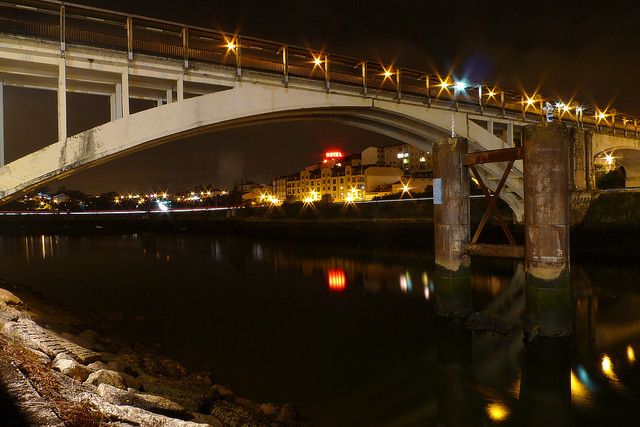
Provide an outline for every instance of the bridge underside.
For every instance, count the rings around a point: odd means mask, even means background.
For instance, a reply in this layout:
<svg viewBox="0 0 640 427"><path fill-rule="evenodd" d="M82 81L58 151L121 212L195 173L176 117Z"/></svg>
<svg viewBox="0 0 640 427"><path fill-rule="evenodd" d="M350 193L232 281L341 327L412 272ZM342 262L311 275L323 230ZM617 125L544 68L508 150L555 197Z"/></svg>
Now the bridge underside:
<svg viewBox="0 0 640 427"><path fill-rule="evenodd" d="M615 166L623 166L625 173L625 188L631 188L640 187L640 141L636 139L622 136L600 135L593 135L593 153L594 167L602 167L607 168ZM607 157L613 158L613 164L607 164Z"/></svg>
<svg viewBox="0 0 640 427"><path fill-rule="evenodd" d="M322 91L252 84L248 82L237 82L233 89L209 94L165 105L121 118L57 142L0 168L0 202L6 202L26 192L79 171L127 154L159 144L201 133L225 128L250 125L263 122L301 120L330 120L374 131L429 150L434 141L447 135L453 117L456 133L469 139L472 151L502 148L503 142L480 126L468 120L465 114L426 108L421 105L411 105L344 94L328 94ZM516 166L515 176L508 183L509 192L502 195L519 218L522 212L521 164ZM498 183L490 177L501 175L500 165L489 164L482 169L490 186Z"/></svg>

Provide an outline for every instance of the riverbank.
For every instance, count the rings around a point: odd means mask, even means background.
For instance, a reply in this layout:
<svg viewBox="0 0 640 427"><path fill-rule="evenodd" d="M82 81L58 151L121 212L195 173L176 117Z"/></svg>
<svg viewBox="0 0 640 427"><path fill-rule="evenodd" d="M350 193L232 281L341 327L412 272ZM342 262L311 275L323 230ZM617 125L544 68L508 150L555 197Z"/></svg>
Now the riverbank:
<svg viewBox="0 0 640 427"><path fill-rule="evenodd" d="M95 325L95 320L79 319L71 313L51 304L32 292L2 281L0 292L0 385L4 421L30 425L79 426L116 425L121 426L146 425L176 427L243 425L301 425L292 406L269 403L256 403L235 395L231 390L214 382L212 373L207 372L190 372L176 361L158 355L143 346L130 347L108 332L108 324L98 327L99 332L86 328L89 322Z"/></svg>
<svg viewBox="0 0 640 427"><path fill-rule="evenodd" d="M116 235L146 233L200 233L220 235L247 236L294 240L307 239L319 242L341 242L348 244L381 242L415 248L433 248L433 206L431 200L408 200L350 206L330 204L307 207L299 204L287 205L277 208L248 208L190 212L153 212L94 214L86 212L81 215L62 213L43 215L0 215L0 235L78 235L97 234ZM632 258L640 257L640 249L637 245L640 235L640 192L603 192L594 197L581 222L571 227L571 256L585 257L602 256ZM488 243L506 243L505 237L493 218L487 225L480 241ZM471 204L472 231L476 228L484 211L485 203L484 199L474 198ZM519 244L523 243L524 227L520 224L512 224L510 228ZM510 218L511 213L502 203L500 209L504 218Z"/></svg>

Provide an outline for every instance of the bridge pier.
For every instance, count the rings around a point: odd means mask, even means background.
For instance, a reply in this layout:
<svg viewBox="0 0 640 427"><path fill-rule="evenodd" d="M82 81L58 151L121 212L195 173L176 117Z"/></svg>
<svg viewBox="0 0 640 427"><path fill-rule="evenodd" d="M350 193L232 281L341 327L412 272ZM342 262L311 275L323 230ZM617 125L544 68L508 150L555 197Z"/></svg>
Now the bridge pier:
<svg viewBox="0 0 640 427"><path fill-rule="evenodd" d="M572 306L570 290L569 241L570 208L569 179L569 165L568 156L572 138L571 132L561 124L550 124L527 127L527 136L524 142L524 187L525 223L525 257L526 291L525 334L535 336L566 336L572 333Z"/></svg>
<svg viewBox="0 0 640 427"><path fill-rule="evenodd" d="M434 282L436 289L436 309L439 315L450 317L463 317L471 312L471 294L470 257L464 253L464 245L468 243L470 238L469 193L469 177L467 168L463 166L464 157L468 151L468 141L463 138L445 138L436 142L433 147L434 165L434 227L436 268Z"/></svg>

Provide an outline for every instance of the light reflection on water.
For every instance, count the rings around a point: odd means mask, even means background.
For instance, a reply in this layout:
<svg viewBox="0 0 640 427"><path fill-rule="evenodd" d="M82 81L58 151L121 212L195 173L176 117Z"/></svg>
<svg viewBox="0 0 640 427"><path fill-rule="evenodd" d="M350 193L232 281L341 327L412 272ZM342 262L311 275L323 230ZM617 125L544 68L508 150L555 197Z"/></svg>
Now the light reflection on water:
<svg viewBox="0 0 640 427"><path fill-rule="evenodd" d="M640 292L633 278L640 276L634 266L618 265L614 271L598 265L572 265L572 287L575 315L575 334L569 342L523 343L522 320L525 302L523 264L509 261L473 261L470 298L475 312L510 323L512 329L506 335L470 330L461 325L436 317L433 308L439 296L431 255L396 247L276 242L258 239L185 235L133 235L89 237L36 236L0 238L0 278L29 286L79 312L110 320L115 331L131 341L141 340L195 369L212 369L219 381L228 384L239 394L261 401L290 401L317 425L504 425L627 424L640 400L640 373L635 355L640 346Z"/></svg>

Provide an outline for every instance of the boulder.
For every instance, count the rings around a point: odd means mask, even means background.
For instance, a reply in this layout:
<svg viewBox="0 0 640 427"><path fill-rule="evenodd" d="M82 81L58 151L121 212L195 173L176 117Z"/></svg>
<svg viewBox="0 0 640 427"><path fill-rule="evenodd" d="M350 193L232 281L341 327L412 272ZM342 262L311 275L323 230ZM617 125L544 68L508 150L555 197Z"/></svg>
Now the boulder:
<svg viewBox="0 0 640 427"><path fill-rule="evenodd" d="M122 373L121 375L127 387L139 391L144 391L144 388L140 380L132 376L125 373Z"/></svg>
<svg viewBox="0 0 640 427"><path fill-rule="evenodd" d="M215 384L212 387L212 388L217 394L220 399L228 400L233 402L234 396L233 392L229 389L221 385Z"/></svg>
<svg viewBox="0 0 640 427"><path fill-rule="evenodd" d="M144 357L142 360L142 369L152 375L158 375L170 378L180 378L185 376L189 373L181 364L171 359L163 357Z"/></svg>
<svg viewBox="0 0 640 427"><path fill-rule="evenodd" d="M208 425L166 417L166 416L157 414L132 406L121 406L113 404L92 393L79 393L77 397L79 401L85 401L95 405L102 414L109 419L116 419L123 423L140 426L177 427L207 427Z"/></svg>
<svg viewBox="0 0 640 427"><path fill-rule="evenodd" d="M260 412L267 416L270 416L276 414L277 409L273 404L267 403L261 403L258 408Z"/></svg>
<svg viewBox="0 0 640 427"><path fill-rule="evenodd" d="M172 380L162 377L154 377L142 372L138 377L144 388L145 392L158 395L165 396L178 403L190 411L197 412L208 413L212 404L217 398L217 394L214 389L200 384L190 382L185 378L177 380Z"/></svg>
<svg viewBox="0 0 640 427"><path fill-rule="evenodd" d="M148 394L139 393L134 391L124 391L106 384L99 384L97 391L98 395L109 402L118 405L124 405L137 407L148 411L167 416L184 419L188 419L192 418L191 414L180 405L164 397Z"/></svg>
<svg viewBox="0 0 640 427"><path fill-rule="evenodd" d="M90 373L89 369L83 365L80 364L73 359L61 358L56 357L52 364L52 368L78 381L83 382L89 377Z"/></svg>
<svg viewBox="0 0 640 427"><path fill-rule="evenodd" d="M90 374L84 383L92 385L97 386L102 384L106 384L124 390L127 388L121 376L116 372L109 370L105 369L101 369L97 371Z"/></svg>
<svg viewBox="0 0 640 427"><path fill-rule="evenodd" d="M78 335L78 338L80 341L85 343L87 347L91 348L98 340L98 333L93 330L89 329L87 329Z"/></svg>
<svg viewBox="0 0 640 427"><path fill-rule="evenodd" d="M16 296L11 292L5 289L1 288L0 289L0 302L2 302L8 305L19 305L23 303L21 299Z"/></svg>
<svg viewBox="0 0 640 427"><path fill-rule="evenodd" d="M87 365L87 368L92 371L96 371L102 369L108 369L108 366L104 363L100 361L95 361L97 362L93 362Z"/></svg>
<svg viewBox="0 0 640 427"><path fill-rule="evenodd" d="M262 416L257 414L253 414L241 407L220 399L219 401L215 402L211 411L211 415L221 421L223 425L239 426L244 425L267 425L267 420Z"/></svg>
<svg viewBox="0 0 640 427"><path fill-rule="evenodd" d="M279 421L292 421L296 419L297 415L295 409L289 404L284 404L280 409L277 419Z"/></svg>

